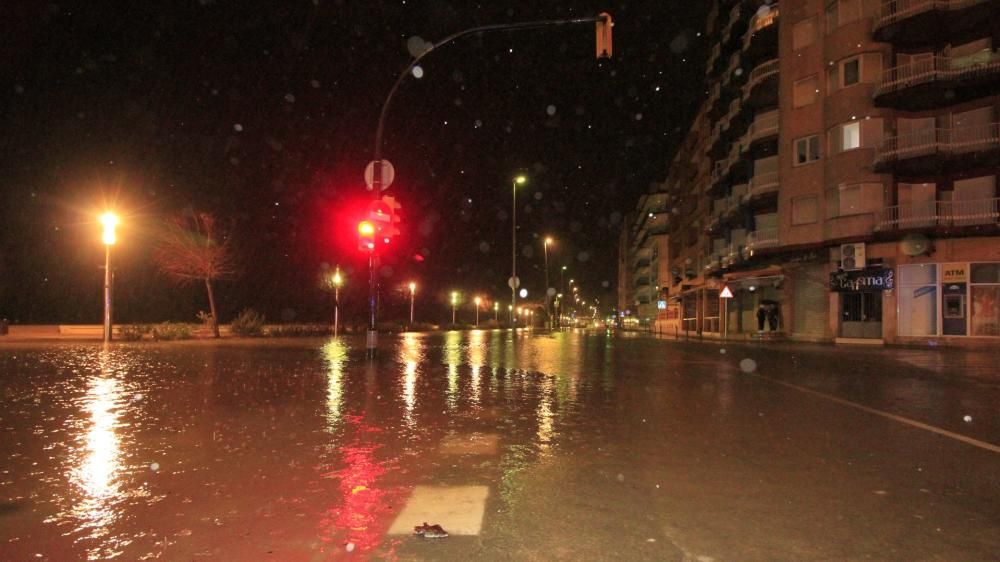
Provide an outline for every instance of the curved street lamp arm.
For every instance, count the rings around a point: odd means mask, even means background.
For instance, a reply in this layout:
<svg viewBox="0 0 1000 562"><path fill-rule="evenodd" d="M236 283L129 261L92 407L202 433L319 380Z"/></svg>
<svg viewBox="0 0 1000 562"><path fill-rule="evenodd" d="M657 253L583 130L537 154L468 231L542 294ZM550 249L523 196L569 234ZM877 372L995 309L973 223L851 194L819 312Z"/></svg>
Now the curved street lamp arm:
<svg viewBox="0 0 1000 562"><path fill-rule="evenodd" d="M580 18L544 20L507 24L496 24L480 26L460 31L448 36L433 44L415 57L399 75L392 86L381 109L376 132L374 152L374 162L380 162L385 118L390 104L397 90L407 75L411 73L413 69L421 59L434 50L466 35L494 31L509 31L531 29L552 26L586 23L593 23L604 20L604 16L593 16ZM381 187L382 166L376 164L373 171L373 190L377 198Z"/></svg>

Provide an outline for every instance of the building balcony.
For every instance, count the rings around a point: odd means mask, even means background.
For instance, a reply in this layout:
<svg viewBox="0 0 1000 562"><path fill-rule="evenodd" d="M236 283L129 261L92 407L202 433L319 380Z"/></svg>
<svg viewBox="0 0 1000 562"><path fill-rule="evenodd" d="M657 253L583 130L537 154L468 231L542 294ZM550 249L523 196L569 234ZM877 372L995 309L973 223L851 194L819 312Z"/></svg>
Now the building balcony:
<svg viewBox="0 0 1000 562"><path fill-rule="evenodd" d="M886 138L876 152L874 166L876 172L895 171L899 173L918 174L938 173L951 169L961 169L973 166L1000 165L1000 122L956 128L931 128L893 137Z"/></svg>
<svg viewBox="0 0 1000 562"><path fill-rule="evenodd" d="M706 74L711 74L716 62L721 54L721 43L715 43L712 49L708 59L706 63Z"/></svg>
<svg viewBox="0 0 1000 562"><path fill-rule="evenodd" d="M722 267L722 253L715 252L709 255L704 260L702 268L705 274L710 274L719 271Z"/></svg>
<svg viewBox="0 0 1000 562"><path fill-rule="evenodd" d="M769 54L773 56L777 54L779 8L776 4L763 12L759 10L753 17L743 37L742 48L745 60L755 61Z"/></svg>
<svg viewBox="0 0 1000 562"><path fill-rule="evenodd" d="M648 276L646 277L639 277L635 278L634 282L634 286L637 290L643 287L647 287L651 284Z"/></svg>
<svg viewBox="0 0 1000 562"><path fill-rule="evenodd" d="M989 49L963 57L931 57L884 70L874 93L876 105L912 111L918 111L951 105L990 95L1000 86L1000 55Z"/></svg>
<svg viewBox="0 0 1000 562"><path fill-rule="evenodd" d="M879 42L891 42L898 45L915 45L936 43L940 38L971 29L988 29L994 7L994 0L882 0L880 12L874 23L873 38Z"/></svg>
<svg viewBox="0 0 1000 562"><path fill-rule="evenodd" d="M777 105L778 95L778 89L779 59L775 58L756 66L750 73L743 88L742 100L752 109L757 109Z"/></svg>
<svg viewBox="0 0 1000 562"><path fill-rule="evenodd" d="M750 178L746 194L743 197L743 201L748 204L778 193L780 185L779 172L770 172L757 174Z"/></svg>
<svg viewBox="0 0 1000 562"><path fill-rule="evenodd" d="M743 243L739 242L731 242L723 252L721 258L721 264L723 268L729 268L739 263L742 258Z"/></svg>
<svg viewBox="0 0 1000 562"><path fill-rule="evenodd" d="M744 259L748 260L768 249L779 247L778 231L777 227L772 229L764 229L748 232L742 254Z"/></svg>
<svg viewBox="0 0 1000 562"><path fill-rule="evenodd" d="M933 201L927 203L891 206L882 209L875 227L875 231L916 230L977 226L1000 226L1000 197L976 200Z"/></svg>
<svg viewBox="0 0 1000 562"><path fill-rule="evenodd" d="M776 110L756 115L740 142L741 149L744 153L750 151L762 143L777 140L779 131L779 112Z"/></svg>

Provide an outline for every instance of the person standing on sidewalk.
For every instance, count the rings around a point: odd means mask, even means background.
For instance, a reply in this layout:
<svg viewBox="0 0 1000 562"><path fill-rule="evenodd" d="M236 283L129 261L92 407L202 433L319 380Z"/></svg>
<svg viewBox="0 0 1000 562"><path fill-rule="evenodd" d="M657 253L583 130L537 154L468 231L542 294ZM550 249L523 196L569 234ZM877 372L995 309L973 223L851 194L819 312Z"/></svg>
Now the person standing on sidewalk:
<svg viewBox="0 0 1000 562"><path fill-rule="evenodd" d="M763 334L765 323L767 316L767 310L765 304L759 304L756 314L758 327L758 332Z"/></svg>

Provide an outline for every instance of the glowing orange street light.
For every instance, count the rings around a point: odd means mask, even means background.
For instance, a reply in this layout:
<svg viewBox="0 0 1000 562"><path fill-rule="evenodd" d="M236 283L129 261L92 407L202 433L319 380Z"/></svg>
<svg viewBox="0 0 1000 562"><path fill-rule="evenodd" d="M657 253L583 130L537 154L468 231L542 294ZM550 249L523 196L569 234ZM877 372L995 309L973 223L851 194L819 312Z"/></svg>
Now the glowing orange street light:
<svg viewBox="0 0 1000 562"><path fill-rule="evenodd" d="M476 327L480 326L479 325L479 315L480 307L482 300L479 296L474 297L474 301L476 309Z"/></svg>
<svg viewBox="0 0 1000 562"><path fill-rule="evenodd" d="M416 286L416 283L411 281L408 286L410 291L411 300L410 307L410 324L412 325L414 321L414 302Z"/></svg>
<svg viewBox="0 0 1000 562"><path fill-rule="evenodd" d="M103 227L102 241L106 247L106 254L104 288L104 308L103 331L103 339L105 343L110 342L112 338L112 287L113 279L110 261L111 247L117 241L115 229L119 222L118 216L112 212L108 211L103 214L98 218Z"/></svg>
<svg viewBox="0 0 1000 562"><path fill-rule="evenodd" d="M332 283L335 289L335 313L334 336L337 337L339 328L339 290L343 283L343 279L338 266L332 278Z"/></svg>

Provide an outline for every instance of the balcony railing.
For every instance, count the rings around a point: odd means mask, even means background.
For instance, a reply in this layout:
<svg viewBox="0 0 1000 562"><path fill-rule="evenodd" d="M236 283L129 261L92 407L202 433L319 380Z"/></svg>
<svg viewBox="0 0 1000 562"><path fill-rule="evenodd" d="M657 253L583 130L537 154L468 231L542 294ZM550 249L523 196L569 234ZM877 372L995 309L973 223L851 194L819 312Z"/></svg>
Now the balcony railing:
<svg viewBox="0 0 1000 562"><path fill-rule="evenodd" d="M1000 198L941 201L892 206L883 208L875 228L880 231L891 230L900 230L941 226L948 227L958 226L997 225L1000 221Z"/></svg>
<svg viewBox="0 0 1000 562"><path fill-rule="evenodd" d="M779 245L778 232L776 227L771 229L761 229L748 233L743 250L743 258L748 259L757 252L763 249L776 247Z"/></svg>
<svg viewBox="0 0 1000 562"><path fill-rule="evenodd" d="M1000 73L1000 54L995 54L989 48L965 57L930 57L884 70L875 92L876 96L930 82L966 79L978 76Z"/></svg>
<svg viewBox="0 0 1000 562"><path fill-rule="evenodd" d="M716 43L713 48L710 55L706 65L706 74L709 74L714 66L716 61L721 55L721 43Z"/></svg>
<svg viewBox="0 0 1000 562"><path fill-rule="evenodd" d="M743 101L748 99L753 88L772 76L776 75L779 71L780 65L778 59L773 59L757 66L751 72L747 82L743 88Z"/></svg>
<svg viewBox="0 0 1000 562"><path fill-rule="evenodd" d="M875 24L876 29L892 24L915 15L933 10L946 11L960 10L974 5L986 2L991 0L883 0L879 17Z"/></svg>
<svg viewBox="0 0 1000 562"><path fill-rule="evenodd" d="M768 12L762 16L755 14L748 29L743 38L743 50L747 49L751 43L754 35L764 29L776 23L779 15L779 8L776 6L770 8Z"/></svg>
<svg viewBox="0 0 1000 562"><path fill-rule="evenodd" d="M722 254L718 252L714 252L705 258L703 265L703 269L706 273L710 273L721 269Z"/></svg>
<svg viewBox="0 0 1000 562"><path fill-rule="evenodd" d="M741 16L741 3L737 3L730 12L729 17L722 33L722 43L728 42L732 29Z"/></svg>
<svg viewBox="0 0 1000 562"><path fill-rule="evenodd" d="M723 71L722 82L723 85L728 85L738 68L740 68L740 53L737 52L732 54L728 67Z"/></svg>
<svg viewBox="0 0 1000 562"><path fill-rule="evenodd" d="M778 192L780 184L778 172L768 172L766 173L756 174L751 178L746 195L743 200L748 201L766 194Z"/></svg>
<svg viewBox="0 0 1000 562"><path fill-rule="evenodd" d="M955 154L982 151L1000 148L1000 122L956 128L930 128L885 139L876 154L876 162L907 159L939 153Z"/></svg>
<svg viewBox="0 0 1000 562"><path fill-rule="evenodd" d="M748 146L754 141L776 134L779 129L779 114L776 110L765 114L756 116L754 120L749 127L747 132L743 140L743 146Z"/></svg>
<svg viewBox="0 0 1000 562"><path fill-rule="evenodd" d="M732 242L727 246L722 255L721 262L723 267L729 267L737 263L742 258L743 242Z"/></svg>

